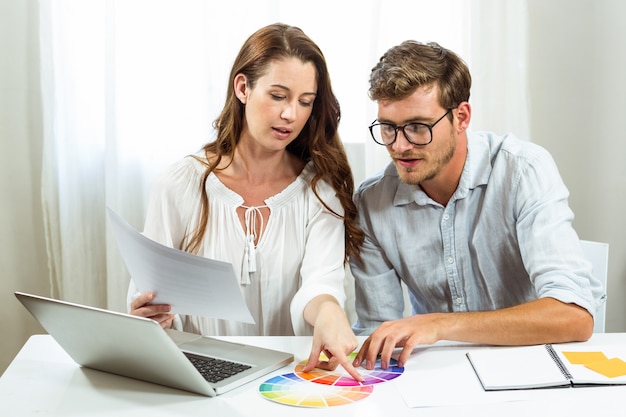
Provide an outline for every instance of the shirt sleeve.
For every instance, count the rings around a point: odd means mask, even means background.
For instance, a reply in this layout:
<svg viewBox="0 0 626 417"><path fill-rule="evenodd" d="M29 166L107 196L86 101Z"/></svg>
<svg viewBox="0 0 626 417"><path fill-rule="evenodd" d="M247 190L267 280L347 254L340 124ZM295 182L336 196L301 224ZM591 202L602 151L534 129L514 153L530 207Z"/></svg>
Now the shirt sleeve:
<svg viewBox="0 0 626 417"><path fill-rule="evenodd" d="M371 334L379 325L386 321L402 318L404 310L404 297L400 279L395 270L385 257L382 249L373 234L372 224L387 224L383 219L376 219L377 215L380 211L369 205L383 200L379 198L372 202L368 201L361 188L354 196L354 200L357 207L359 225L365 233L365 239L361 249L361 263L354 259L350 259L350 268L355 280L355 307L358 321L353 325L353 329L356 334L363 335Z"/></svg>
<svg viewBox="0 0 626 417"><path fill-rule="evenodd" d="M574 215L568 204L569 193L561 178L555 163L549 153L541 148L537 147L532 158L527 158L527 163L521 165L517 182L514 188L517 217L517 232L521 255L538 297L551 297L566 303L576 304L587 309L593 316L605 297L604 288L599 280L593 276L591 263L585 257L578 237L572 225Z"/></svg>
<svg viewBox="0 0 626 417"><path fill-rule="evenodd" d="M293 329L295 335L312 335L313 327L304 321L304 310L307 304L317 296L324 294L332 295L343 308L346 297L344 288L345 272L344 264L345 242L345 229L343 219L330 211L322 205L311 190L309 194L309 210L305 236L306 240L304 255L300 271L301 281L300 287L291 301L290 308ZM333 189L326 182L318 182L318 193L325 203L338 215L343 216L344 211Z"/></svg>

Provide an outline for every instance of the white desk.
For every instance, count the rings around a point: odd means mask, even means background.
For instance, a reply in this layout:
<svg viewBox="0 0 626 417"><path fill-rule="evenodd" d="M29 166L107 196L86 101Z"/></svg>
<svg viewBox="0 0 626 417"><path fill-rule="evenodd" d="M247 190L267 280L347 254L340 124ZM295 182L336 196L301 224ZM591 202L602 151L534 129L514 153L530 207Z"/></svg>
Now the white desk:
<svg viewBox="0 0 626 417"><path fill-rule="evenodd" d="M484 401L484 392L479 393L475 404L458 403L453 405L410 408L405 400L407 382L426 380L429 376L438 375L428 390L416 387L414 395L429 396L433 392L442 393L452 400L476 388L477 381L466 380L459 383L455 375L460 367L467 367L465 354L468 350L482 348L465 344L443 343L416 349L405 369L405 374L390 382L376 385L372 394L367 398L352 404L322 409L293 407L275 403L263 398L258 392L259 384L274 375L292 372L295 364L308 357L311 339L303 337L232 337L227 339L294 352L294 363L233 391L214 398L208 398L144 382L78 367L49 335L35 335L30 338L0 379L0 416L15 417L30 415L45 416L133 416L207 416L226 417L249 416L306 416L317 415L349 417L395 416L504 416L595 417L601 415L624 415L624 399L626 395L626 386L532 390L524 391L525 399L505 402ZM624 345L626 350L626 333L595 334L587 344Z"/></svg>

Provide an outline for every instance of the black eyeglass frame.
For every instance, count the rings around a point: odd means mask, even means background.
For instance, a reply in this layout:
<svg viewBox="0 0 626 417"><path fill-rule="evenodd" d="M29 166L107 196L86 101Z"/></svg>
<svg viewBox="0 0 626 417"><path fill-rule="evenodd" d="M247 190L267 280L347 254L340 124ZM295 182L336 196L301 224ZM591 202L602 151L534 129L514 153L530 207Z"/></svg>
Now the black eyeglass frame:
<svg viewBox="0 0 626 417"><path fill-rule="evenodd" d="M412 144L416 146L425 146L431 143L433 139L433 135L432 130L434 126L446 117L454 108L449 108L446 113L433 123L429 124L418 122L413 122L400 126L396 126L392 124L383 122L379 122L375 119L369 127L370 134L375 143L384 146L389 146L396 142L398 133L398 130L402 130L404 136L407 141ZM425 143L416 143L412 141L406 133L405 128L410 125L417 125L424 126L429 129L430 136L430 140ZM387 143L382 143L376 140L373 130L376 127L383 125L393 127L394 131L395 131L394 138L391 142Z"/></svg>

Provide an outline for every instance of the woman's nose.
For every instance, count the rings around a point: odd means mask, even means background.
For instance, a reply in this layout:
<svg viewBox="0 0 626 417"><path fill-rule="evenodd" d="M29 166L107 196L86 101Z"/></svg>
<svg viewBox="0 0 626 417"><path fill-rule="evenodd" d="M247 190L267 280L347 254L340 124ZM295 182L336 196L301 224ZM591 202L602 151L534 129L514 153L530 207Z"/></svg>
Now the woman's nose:
<svg viewBox="0 0 626 417"><path fill-rule="evenodd" d="M296 119L297 115L297 103L287 103L283 109L281 114L281 118L288 121L293 121Z"/></svg>

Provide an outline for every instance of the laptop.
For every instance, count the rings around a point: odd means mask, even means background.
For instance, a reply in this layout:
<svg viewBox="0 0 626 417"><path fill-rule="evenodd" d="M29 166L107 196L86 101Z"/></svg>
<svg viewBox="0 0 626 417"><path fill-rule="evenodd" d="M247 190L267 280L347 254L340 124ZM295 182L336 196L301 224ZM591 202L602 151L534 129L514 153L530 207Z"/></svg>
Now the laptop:
<svg viewBox="0 0 626 417"><path fill-rule="evenodd" d="M174 330L163 330L157 322L150 319L40 296L21 292L14 292L17 298L76 363L84 367L145 381L212 397L233 389L291 363L294 359L293 354L244 344L236 343ZM212 358L218 359L228 369L210 373L204 378L193 362L203 362Z"/></svg>

